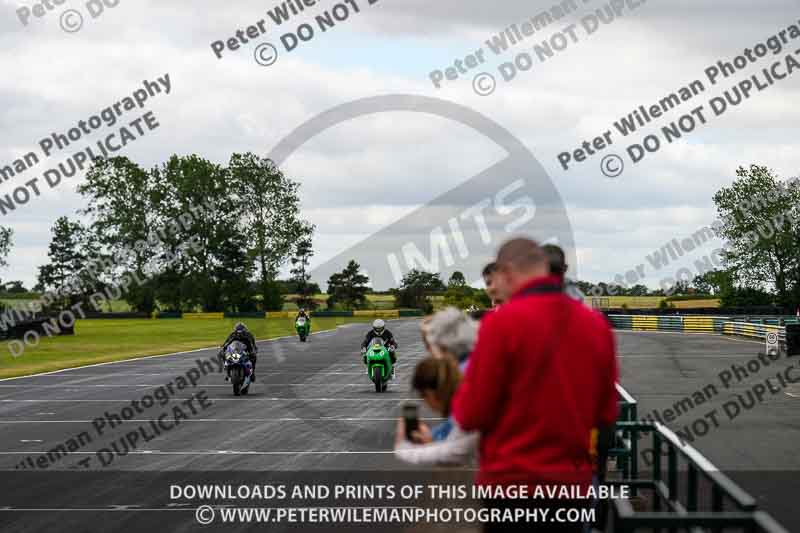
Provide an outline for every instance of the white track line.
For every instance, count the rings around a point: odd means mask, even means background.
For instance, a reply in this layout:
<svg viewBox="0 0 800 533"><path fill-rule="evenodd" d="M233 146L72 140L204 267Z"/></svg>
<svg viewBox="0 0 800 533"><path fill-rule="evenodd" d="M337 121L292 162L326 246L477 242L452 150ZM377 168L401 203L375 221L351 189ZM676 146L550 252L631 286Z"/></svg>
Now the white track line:
<svg viewBox="0 0 800 533"><path fill-rule="evenodd" d="M286 418L252 419L233 419L229 418L221 419L186 419L185 422L239 422L246 423L269 422L308 421L321 421L332 422L345 421L349 422L354 421L397 421L398 417L388 418L336 417L304 418L285 417ZM90 423L94 420L89 419L79 420L0 420L0 424L33 424L48 423L52 424L57 423ZM158 422L158 419L131 419L122 423L137 423ZM446 420L443 418L422 418L419 420L432 421L436 422ZM24 442L43 442L41 441L21 441Z"/></svg>
<svg viewBox="0 0 800 533"><path fill-rule="evenodd" d="M35 385L32 387L36 389L49 388L55 388L64 390L69 389L79 390L85 388L155 388L162 387L164 384L90 384L77 386L54 384L48 385ZM256 385L267 387L318 387L322 386L329 387L365 387L369 387L370 383L366 380L365 383L263 383L259 380ZM198 383L198 388L219 387L231 388L231 384L212 384ZM33 388L29 385L0 385L0 388L23 388L28 389Z"/></svg>
<svg viewBox="0 0 800 533"><path fill-rule="evenodd" d="M246 397L207 398L208 401L238 401L244 403L249 403L255 401L328 401L332 402L343 401L374 402L375 401L421 401L421 398L401 398L365 395L363 398L318 398L296 397L260 397L251 395ZM0 403L90 403L95 402L104 403L130 403L131 399L0 399ZM195 398L171 398L169 402L181 402L196 399Z"/></svg>
<svg viewBox="0 0 800 533"><path fill-rule="evenodd" d="M137 450L135 451L129 451L127 455L185 455L194 456L217 455L254 455L258 456L283 455L336 455L361 454L365 455L374 454L395 454L394 450L384 451L351 451L347 450L329 451L304 451L300 450L288 451L254 451L232 450L188 451L169 451L147 450ZM46 454L50 451L37 450L35 451L27 450L25 451L0 451L0 455L23 455ZM96 455L97 451L76 451L74 452L59 452L63 455Z"/></svg>

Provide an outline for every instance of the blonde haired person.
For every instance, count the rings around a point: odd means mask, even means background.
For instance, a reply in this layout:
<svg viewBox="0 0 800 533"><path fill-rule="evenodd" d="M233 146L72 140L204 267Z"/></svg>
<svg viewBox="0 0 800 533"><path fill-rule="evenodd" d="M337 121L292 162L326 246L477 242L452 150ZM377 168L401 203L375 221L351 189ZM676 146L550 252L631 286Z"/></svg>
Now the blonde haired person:
<svg viewBox="0 0 800 533"><path fill-rule="evenodd" d="M460 465L470 463L476 455L479 438L478 434L474 432L469 433L454 425L444 440L431 441L431 431L425 424L420 422L419 430L412 433L412 437L417 443L407 440L404 419L398 419L395 446L395 456L400 460L411 464L442 465ZM412 381L412 387L418 392L429 407L447 417L450 413L450 403L461 380L461 373L454 359L449 357L439 358L428 356L417 365ZM420 441L426 442L420 445Z"/></svg>

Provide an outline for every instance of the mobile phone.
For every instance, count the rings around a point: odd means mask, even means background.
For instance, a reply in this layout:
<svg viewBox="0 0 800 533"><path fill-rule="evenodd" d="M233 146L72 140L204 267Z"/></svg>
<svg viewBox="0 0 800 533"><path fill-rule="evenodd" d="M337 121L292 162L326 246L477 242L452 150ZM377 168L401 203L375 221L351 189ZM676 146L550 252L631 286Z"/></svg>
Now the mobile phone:
<svg viewBox="0 0 800 533"><path fill-rule="evenodd" d="M405 424L405 432L407 440L411 440L411 433L418 430L419 426L418 412L418 408L417 404L407 403L403 405L403 416Z"/></svg>

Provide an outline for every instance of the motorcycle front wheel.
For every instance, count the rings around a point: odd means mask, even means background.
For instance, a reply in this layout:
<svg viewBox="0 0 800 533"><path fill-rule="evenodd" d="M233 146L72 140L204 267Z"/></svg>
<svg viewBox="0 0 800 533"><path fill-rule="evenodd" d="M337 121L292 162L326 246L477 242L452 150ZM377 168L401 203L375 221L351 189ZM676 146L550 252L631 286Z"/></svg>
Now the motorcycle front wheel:
<svg viewBox="0 0 800 533"><path fill-rule="evenodd" d="M231 373L231 378L234 396L240 396L241 392L241 385L243 381L242 376L242 368L234 368Z"/></svg>

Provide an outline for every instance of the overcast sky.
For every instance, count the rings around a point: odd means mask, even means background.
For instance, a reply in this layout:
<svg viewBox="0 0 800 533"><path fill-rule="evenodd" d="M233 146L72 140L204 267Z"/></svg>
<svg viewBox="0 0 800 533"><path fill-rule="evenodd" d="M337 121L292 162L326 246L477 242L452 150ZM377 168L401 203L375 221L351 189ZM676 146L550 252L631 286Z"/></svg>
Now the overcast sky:
<svg viewBox="0 0 800 533"><path fill-rule="evenodd" d="M196 154L224 164L233 152L253 151L266 156L291 131L326 110L362 98L401 93L439 98L468 107L510 131L539 161L566 207L576 247L573 277L601 282L644 263L650 287L676 272L672 267L656 272L645 257L672 239L686 237L714 220L713 193L733 180L737 166L764 164L786 178L799 175L800 71L750 98L718 118L706 110L708 123L633 165L624 148L702 104L739 82L800 49L799 39L712 87L703 71L720 60L727 61L800 20L797 0L648 1L588 36L580 20L606 4L600 0L578 0L579 10L541 30L499 57L484 42L510 24L520 23L558 3L554 0L485 2L474 0L354 0L361 11L326 31L286 53L279 37L337 4L325 0L277 28L267 14L277 1L124 0L93 18L86 1L69 0L24 27L16 11L31 1L0 0L0 168L36 148L39 140L53 132L63 132L141 87L142 81L170 74L172 94L157 96L126 120L152 110L161 126L127 146L123 153L146 168L162 162L173 154ZM388 112L359 117L331 128L300 146L283 164L285 172L300 183L304 215L317 225L314 265L319 265L504 159L507 153L481 132L442 117L408 112ZM75 192L82 173L0 219L15 232L10 265L0 276L33 285L37 266L45 263L51 225L59 215L73 215L84 203ZM612 123L642 104L648 106L698 79L708 90L629 138L620 137ZM571 25L579 40L543 63L534 57L533 67L505 83L497 67ZM573 149L610 129L615 144L565 172L558 163L557 154ZM486 63L436 90L428 75L482 48ZM209 45L265 18L267 33L217 60ZM65 159L68 149L0 185L1 197ZM268 41L278 48L278 60L269 67L254 62L255 45ZM619 154L626 166L620 177L608 178L599 170L602 157ZM473 91L473 77L485 71L497 78L497 90L484 97ZM75 8L85 18L80 32L65 32L77 19L62 12ZM116 129L105 129L74 144L76 151ZM711 243L685 258L689 265L716 247ZM485 197L492 197L499 191L488 184Z"/></svg>

